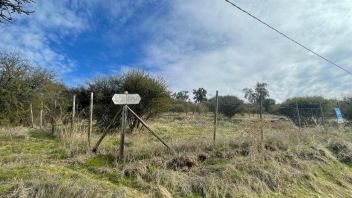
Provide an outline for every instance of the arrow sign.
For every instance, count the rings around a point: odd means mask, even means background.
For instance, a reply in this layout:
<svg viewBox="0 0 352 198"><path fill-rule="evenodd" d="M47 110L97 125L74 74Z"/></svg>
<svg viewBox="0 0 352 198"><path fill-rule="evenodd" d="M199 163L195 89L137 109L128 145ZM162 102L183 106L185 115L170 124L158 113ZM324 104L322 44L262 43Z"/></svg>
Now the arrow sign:
<svg viewBox="0 0 352 198"><path fill-rule="evenodd" d="M140 95L138 94L114 94L114 96L112 98L113 103L117 105L122 105L135 104L139 104L139 103L141 99Z"/></svg>

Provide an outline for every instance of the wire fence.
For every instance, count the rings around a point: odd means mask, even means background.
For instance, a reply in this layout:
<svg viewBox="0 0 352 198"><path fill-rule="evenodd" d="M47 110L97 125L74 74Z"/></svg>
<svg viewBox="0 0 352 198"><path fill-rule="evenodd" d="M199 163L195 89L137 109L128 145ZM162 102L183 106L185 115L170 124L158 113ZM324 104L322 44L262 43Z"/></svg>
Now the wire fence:
<svg viewBox="0 0 352 198"><path fill-rule="evenodd" d="M306 139L312 137L319 132L323 133L327 133L338 130L343 130L346 125L340 125L336 122L333 109L323 109L320 104L313 104L309 106L298 106L280 107L275 114L264 113L261 120L260 113L239 113L234 116L229 118L221 114L217 115L217 122L214 122L215 113L206 111L198 112L197 111L180 113L164 112L153 120L151 127L158 125L155 123L173 126L168 130L177 131L185 130L183 139L191 138L204 145L215 146L219 145L226 146L233 144L233 140L237 140L243 144L249 143L254 151L261 152L260 150L269 146L263 141L269 141L275 137L282 136L281 139L297 143L303 139L303 133L309 136L305 136ZM50 128L52 136L70 140L69 147L75 146L74 138L77 138L86 150L91 149L89 140L87 136L89 129L90 108L80 106L76 103L74 116L73 113L73 108L66 104L61 104L59 101L52 104L37 106L31 106L32 110L31 118L33 121L33 126L37 128ZM95 134L99 134L99 138L93 148L94 153L108 132L120 132L121 108L110 104L107 105L97 106L101 118L99 124L96 120L92 123L95 130ZM185 146L177 145L172 137L161 130L161 137L175 145L177 151L183 150ZM144 126L140 126L138 131L143 130Z"/></svg>

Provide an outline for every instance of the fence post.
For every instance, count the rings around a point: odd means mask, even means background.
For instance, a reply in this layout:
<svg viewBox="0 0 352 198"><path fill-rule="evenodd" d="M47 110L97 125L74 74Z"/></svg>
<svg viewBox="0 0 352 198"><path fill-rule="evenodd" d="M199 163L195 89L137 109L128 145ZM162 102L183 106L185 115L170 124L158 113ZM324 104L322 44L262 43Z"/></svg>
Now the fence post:
<svg viewBox="0 0 352 198"><path fill-rule="evenodd" d="M260 151L262 151L264 146L264 139L263 124L263 119L262 115L263 111L262 104L263 100L262 102L262 98L260 95L260 120L261 124L260 125L261 133L260 142L261 140L260 145Z"/></svg>
<svg viewBox="0 0 352 198"><path fill-rule="evenodd" d="M217 127L218 111L218 91L216 91L216 103L215 110L214 125L214 129L213 140L213 144L215 148L216 142L216 137Z"/></svg>
<svg viewBox="0 0 352 198"><path fill-rule="evenodd" d="M56 130L56 107L57 103L55 99L54 101L54 108L51 113L51 120L52 130L51 128L52 132L52 133L53 138Z"/></svg>
<svg viewBox="0 0 352 198"><path fill-rule="evenodd" d="M40 116L40 129L42 129L43 125L43 102L41 102Z"/></svg>
<svg viewBox="0 0 352 198"><path fill-rule="evenodd" d="M75 111L75 105L76 95L74 95L73 98L72 115L71 122L71 131L73 134L74 129L74 125Z"/></svg>
<svg viewBox="0 0 352 198"><path fill-rule="evenodd" d="M89 148L90 146L91 141L90 138L92 131L92 127L93 123L92 125L93 117L93 104L94 94L95 93L91 92L90 99L90 111L89 124L88 139L88 144Z"/></svg>
<svg viewBox="0 0 352 198"><path fill-rule="evenodd" d="M301 120L299 110L298 104L296 101L296 111L298 119L299 129L300 132L302 126L301 125Z"/></svg>
<svg viewBox="0 0 352 198"><path fill-rule="evenodd" d="M31 121L31 125L33 129L34 127L34 122L33 111L33 107L31 102L30 107L30 111Z"/></svg>
<svg viewBox="0 0 352 198"><path fill-rule="evenodd" d="M323 130L327 130L325 128L325 119L322 106L320 102L319 104L321 115L322 122Z"/></svg>

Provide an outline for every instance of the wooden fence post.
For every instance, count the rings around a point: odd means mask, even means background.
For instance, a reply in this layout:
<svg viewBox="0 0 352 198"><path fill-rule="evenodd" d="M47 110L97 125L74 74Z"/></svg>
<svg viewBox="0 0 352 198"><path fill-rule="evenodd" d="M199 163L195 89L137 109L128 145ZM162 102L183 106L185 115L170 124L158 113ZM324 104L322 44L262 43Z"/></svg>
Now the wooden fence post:
<svg viewBox="0 0 352 198"><path fill-rule="evenodd" d="M30 110L31 124L32 128L34 128L34 122L33 111L33 107L31 102L30 106Z"/></svg>
<svg viewBox="0 0 352 198"><path fill-rule="evenodd" d="M263 118L262 113L263 115L262 101L263 103L262 98L260 94L260 123L261 121L260 128L261 132L260 137L260 150L261 152L264 148L264 138L263 123Z"/></svg>
<svg viewBox="0 0 352 198"><path fill-rule="evenodd" d="M40 116L40 129L42 129L43 125L43 102L41 102Z"/></svg>
<svg viewBox="0 0 352 198"><path fill-rule="evenodd" d="M91 138L89 137L91 137L93 122L92 124L93 120L93 104L94 94L95 93L91 92L90 99L90 111L89 124L88 139L88 145L90 149Z"/></svg>
<svg viewBox="0 0 352 198"><path fill-rule="evenodd" d="M56 109L57 103L55 99L54 101L54 108L51 113L51 120L52 130L51 128L52 132L52 133L53 138L56 130Z"/></svg>
<svg viewBox="0 0 352 198"><path fill-rule="evenodd" d="M72 115L71 122L71 131L73 134L74 129L74 125L75 113L75 109L76 95L74 95L73 98Z"/></svg>
<svg viewBox="0 0 352 198"><path fill-rule="evenodd" d="M299 131L300 131L302 126L301 125L301 120L299 110L298 104L296 101L296 110L298 121L299 127Z"/></svg>
<svg viewBox="0 0 352 198"><path fill-rule="evenodd" d="M325 125L325 119L322 106L321 103L319 104L320 108L321 118L322 122L323 130L326 130Z"/></svg>
<svg viewBox="0 0 352 198"><path fill-rule="evenodd" d="M218 111L218 91L216 91L216 103L215 110L214 125L214 129L213 140L213 144L215 148L216 145L216 139L217 127Z"/></svg>

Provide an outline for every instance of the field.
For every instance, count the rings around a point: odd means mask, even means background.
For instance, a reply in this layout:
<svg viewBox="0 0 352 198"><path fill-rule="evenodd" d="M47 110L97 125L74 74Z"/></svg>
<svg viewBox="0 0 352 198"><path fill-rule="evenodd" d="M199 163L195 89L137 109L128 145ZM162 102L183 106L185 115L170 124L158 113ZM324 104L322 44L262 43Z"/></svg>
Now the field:
<svg viewBox="0 0 352 198"><path fill-rule="evenodd" d="M233 119L220 117L216 145L213 145L213 118L211 114L205 115L165 114L148 122L157 133L179 153L175 156L145 129L126 135L125 163L115 161L118 151L118 134L111 134L105 138L96 155L88 151L85 128L77 126L76 132L72 134L63 129L58 137L51 137L49 130L44 130L21 128L5 128L0 130L0 197L352 197L352 129L346 128L337 131L334 127L324 128L320 126L298 130L290 121L278 119L274 116L266 115L264 125L264 150L260 151L260 124L255 116L240 116ZM93 133L93 145L101 134Z"/></svg>

